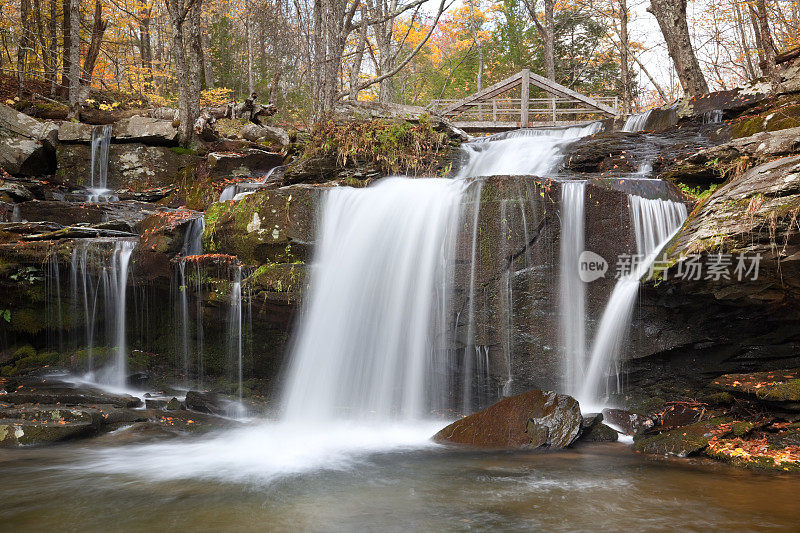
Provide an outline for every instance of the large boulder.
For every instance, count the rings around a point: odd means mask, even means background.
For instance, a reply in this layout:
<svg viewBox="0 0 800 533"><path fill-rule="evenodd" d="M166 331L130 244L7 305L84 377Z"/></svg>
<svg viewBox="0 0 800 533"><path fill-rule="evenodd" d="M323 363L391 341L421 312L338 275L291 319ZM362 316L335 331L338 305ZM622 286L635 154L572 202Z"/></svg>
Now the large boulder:
<svg viewBox="0 0 800 533"><path fill-rule="evenodd" d="M171 121L137 115L117 121L113 126L113 137L115 141L136 142L147 144L168 145L177 144L178 138L178 131Z"/></svg>
<svg viewBox="0 0 800 533"><path fill-rule="evenodd" d="M208 155L208 169L213 178L230 178L240 176L251 176L256 177L265 175L270 170L283 164L283 155L258 149L249 149L242 152L213 152Z"/></svg>
<svg viewBox="0 0 800 533"><path fill-rule="evenodd" d="M732 179L719 188L705 201L693 211L667 250L668 260L674 264L663 278L686 294L712 294L716 299L757 303L778 303L796 300L800 295L800 233L795 225L800 209L800 156L794 155L759 165ZM732 254L735 258L728 278L695 280L677 279L679 264L698 256L706 262L719 254ZM752 267L752 260L760 254L757 275L737 275L733 269L737 264L739 253L751 258L743 267Z"/></svg>
<svg viewBox="0 0 800 533"><path fill-rule="evenodd" d="M94 126L90 124L68 121L63 121L58 130L58 141L64 143L90 142L92 139Z"/></svg>
<svg viewBox="0 0 800 533"><path fill-rule="evenodd" d="M57 128L53 123L40 122L5 105L0 105L0 167L11 174L29 176L53 173L55 162L53 147L57 140Z"/></svg>
<svg viewBox="0 0 800 533"><path fill-rule="evenodd" d="M278 127L266 126L262 126L252 123L248 123L241 129L239 134L242 138L252 142L265 141L278 144L282 146L286 146L290 144L290 139L286 131Z"/></svg>
<svg viewBox="0 0 800 533"><path fill-rule="evenodd" d="M433 438L437 442L463 445L481 448L504 449L525 449L542 447L561 448L568 446L576 440L580 434L582 418L578 402L572 397L549 391L533 390L514 396L505 398L484 410L457 421L438 432Z"/></svg>
<svg viewBox="0 0 800 533"><path fill-rule="evenodd" d="M11 135L18 135L24 137L41 141L53 145L57 142L58 132L58 126L51 122L41 122L29 116L19 112L8 106L0 104L0 134Z"/></svg>

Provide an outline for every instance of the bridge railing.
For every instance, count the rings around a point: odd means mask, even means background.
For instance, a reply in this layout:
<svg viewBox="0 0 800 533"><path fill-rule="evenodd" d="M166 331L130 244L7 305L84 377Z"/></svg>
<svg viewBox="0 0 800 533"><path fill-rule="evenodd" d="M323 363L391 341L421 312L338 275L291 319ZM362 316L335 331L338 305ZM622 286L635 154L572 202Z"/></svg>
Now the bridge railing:
<svg viewBox="0 0 800 533"><path fill-rule="evenodd" d="M529 98L528 119L530 123L558 124L578 122L603 118L599 111L586 108L582 102L568 98ZM492 98L475 104L448 117L455 122L520 123L522 113L522 100L518 98ZM459 100L453 99L438 99L432 101L427 107L431 112L436 113ZM618 105L618 97L592 97L597 101L617 109Z"/></svg>

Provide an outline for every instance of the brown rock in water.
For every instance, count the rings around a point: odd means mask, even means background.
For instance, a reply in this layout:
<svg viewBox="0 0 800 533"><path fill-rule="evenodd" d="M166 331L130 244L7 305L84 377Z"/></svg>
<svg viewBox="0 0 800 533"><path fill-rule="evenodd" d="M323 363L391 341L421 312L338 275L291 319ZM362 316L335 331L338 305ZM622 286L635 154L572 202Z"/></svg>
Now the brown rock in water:
<svg viewBox="0 0 800 533"><path fill-rule="evenodd" d="M457 421L438 432L433 438L436 442L460 444L476 447L499 449L521 449L543 447L562 448L568 446L577 439L581 429L582 418L578 402L574 398L549 391L532 390L515 396L503 399L484 410Z"/></svg>

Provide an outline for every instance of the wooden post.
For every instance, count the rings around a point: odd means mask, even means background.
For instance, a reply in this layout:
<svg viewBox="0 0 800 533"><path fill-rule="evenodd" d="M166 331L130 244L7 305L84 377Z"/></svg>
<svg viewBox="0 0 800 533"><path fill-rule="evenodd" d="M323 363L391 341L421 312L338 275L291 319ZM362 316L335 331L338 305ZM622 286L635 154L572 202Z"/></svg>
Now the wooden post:
<svg viewBox="0 0 800 533"><path fill-rule="evenodd" d="M552 115L553 125L555 126L557 122L557 108L556 97L553 97L551 101L552 109Z"/></svg>
<svg viewBox="0 0 800 533"><path fill-rule="evenodd" d="M496 98L492 98L492 112L493 122L497 122L497 102Z"/></svg>
<svg viewBox="0 0 800 533"><path fill-rule="evenodd" d="M529 100L530 78L530 69L522 69L521 100L521 112L520 127L529 127Z"/></svg>

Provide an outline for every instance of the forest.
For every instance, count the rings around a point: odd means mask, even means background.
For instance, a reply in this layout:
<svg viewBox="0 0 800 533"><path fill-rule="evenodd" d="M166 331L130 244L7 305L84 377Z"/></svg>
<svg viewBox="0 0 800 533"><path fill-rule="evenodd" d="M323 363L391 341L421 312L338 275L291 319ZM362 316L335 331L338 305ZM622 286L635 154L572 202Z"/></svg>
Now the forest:
<svg viewBox="0 0 800 533"><path fill-rule="evenodd" d="M670 102L682 94L692 95L739 86L769 73L773 57L796 47L800 38L800 9L795 2L763 0L697 0L654 0L649 3L624 0L468 0L464 2L425 0L293 0L174 0L147 2L127 0L23 0L2 2L0 64L5 99L59 101L74 106L139 106L180 108L184 125L193 123L202 107L244 100L252 93L281 110L279 117L286 123L309 124L342 100L365 100L425 106L435 99L461 98L526 67L588 96L618 96L622 112L640 111Z"/></svg>

